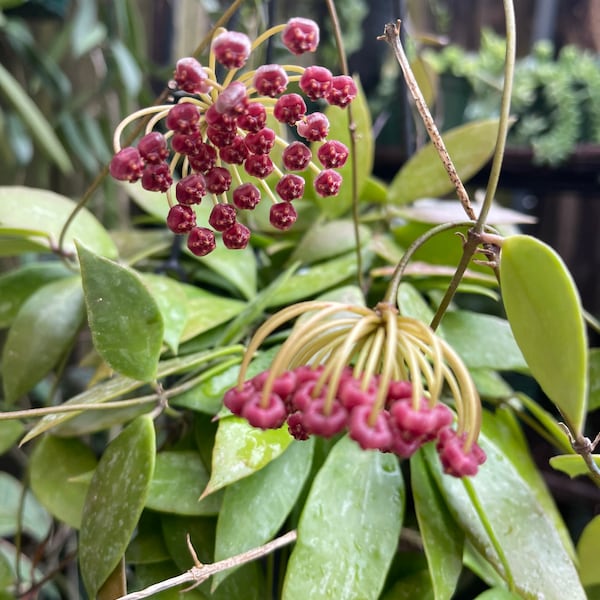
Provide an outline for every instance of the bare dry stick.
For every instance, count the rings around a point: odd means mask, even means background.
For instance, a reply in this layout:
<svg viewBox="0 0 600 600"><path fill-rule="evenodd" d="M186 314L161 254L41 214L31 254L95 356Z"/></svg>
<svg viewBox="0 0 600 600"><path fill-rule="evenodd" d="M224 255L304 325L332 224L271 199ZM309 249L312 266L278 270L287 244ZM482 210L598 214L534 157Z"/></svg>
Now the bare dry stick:
<svg viewBox="0 0 600 600"><path fill-rule="evenodd" d="M456 189L458 197L469 219L476 221L477 217L473 209L468 195L454 165L418 85L399 38L401 21L397 19L397 23L389 23L385 25L383 35L377 39L386 41L392 48L403 73L408 88L415 102L418 111L423 121L432 142L435 147L452 182Z"/></svg>
<svg viewBox="0 0 600 600"><path fill-rule="evenodd" d="M295 541L297 537L297 530L293 530L280 537L264 545L235 556L215 563L195 566L184 573L177 576L152 585L142 590L128 594L117 599L118 600L140 600L174 587L184 584L193 582L193 588L202 583L211 576L217 573L246 563L264 556L278 549Z"/></svg>

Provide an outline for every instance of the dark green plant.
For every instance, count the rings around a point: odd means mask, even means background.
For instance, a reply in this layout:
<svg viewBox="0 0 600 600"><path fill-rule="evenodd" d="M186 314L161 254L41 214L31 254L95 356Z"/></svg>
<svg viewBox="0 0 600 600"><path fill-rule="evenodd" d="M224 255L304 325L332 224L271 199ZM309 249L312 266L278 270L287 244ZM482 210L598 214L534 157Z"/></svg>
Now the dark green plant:
<svg viewBox="0 0 600 600"><path fill-rule="evenodd" d="M333 167L345 180L337 195L322 197L311 188L316 163L300 173L306 180L305 197L289 200L299 218L290 229L269 226L269 206L284 205L273 193L284 171L258 182L265 196L254 210L239 211L252 235L246 248L227 249L218 235L216 249L201 257L163 226L172 206L180 206L173 183L163 195L126 182L123 188L147 217L142 226L116 231L105 227L85 206L101 176L78 203L48 190L13 186L0 187L0 251L16 265L0 277L0 326L4 328L0 449L14 474L0 473L1 508L0 596L78 597L80 587L100 599L180 596L180 584L202 584L187 593L190 598L376 599L473 597L520 598L583 599L596 583L597 519L589 521L577 549L533 460L520 423L525 423L562 453L551 461L558 470L600 480L593 443L585 435L586 414L598 407L599 353L589 350L581 304L570 275L557 254L541 242L508 229L523 217L493 205L509 121L514 44L512 5L506 1L508 44L500 118L462 126L441 138L407 64L395 24L386 24L383 38L393 48L433 143L420 149L388 186L371 176L373 153L370 118L361 89L348 107L320 104L330 124L328 135L352 149L346 165ZM357 396L372 395L360 433L353 423L326 440L314 428L306 441L263 419L264 430L249 425L259 411L280 405L270 394L301 370L320 373L335 392L324 394L323 405L333 409L342 376L355 384ZM369 446L376 425L394 411L390 381L412 396L394 398L415 412L440 411L453 427L436 433L438 445L415 433L413 455L387 442ZM192 87L168 105L166 92L156 104L126 118L132 127L145 114L155 118L148 129L175 114L190 114L205 126L209 106L232 108L223 98L222 79L213 79L215 51L193 73L214 88ZM134 179L142 167L134 154L144 126L129 135L119 127L112 173ZM484 204L474 207L462 182L494 156ZM551 413L504 376L514 371L535 377L558 412ZM215 228L211 207L231 206L232 190L192 203L196 224ZM189 158L174 150L161 174L190 175ZM223 160L239 186L254 180L251 174ZM267 157L287 147L286 130L270 120L280 135ZM253 80L235 67L226 70L247 92ZM262 396L242 397L250 378ZM444 439L454 440L454 464L444 452ZM456 190L459 202L430 200ZM474 301L489 301L490 313L471 308ZM307 71L286 64L287 73L298 78ZM239 0L222 16L216 28L227 23ZM250 92L254 101L267 104L272 100ZM316 158L323 140L309 143ZM206 58L207 37L197 53ZM327 3L335 24L335 5Z"/></svg>

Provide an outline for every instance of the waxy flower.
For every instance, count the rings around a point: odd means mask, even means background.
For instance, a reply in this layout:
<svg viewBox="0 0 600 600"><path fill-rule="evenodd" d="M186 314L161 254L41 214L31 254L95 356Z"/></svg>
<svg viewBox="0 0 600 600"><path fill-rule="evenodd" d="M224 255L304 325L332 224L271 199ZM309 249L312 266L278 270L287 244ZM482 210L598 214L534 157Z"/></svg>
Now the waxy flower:
<svg viewBox="0 0 600 600"><path fill-rule="evenodd" d="M188 249L197 256L204 256L215 248L215 232L220 233L225 247L235 249L245 248L250 238L250 230L237 221L243 211L253 210L264 196L272 203L269 213L271 226L280 230L287 230L297 220L297 212L291 202L304 197L305 179L301 171L312 170L315 191L322 197L338 195L343 178L335 169L342 167L348 156L348 148L337 140L328 140L329 120L319 111L307 114L306 102L300 94L288 91L288 85L294 81L309 99L345 107L356 95L356 86L350 77L334 75L325 67L270 64L263 65L254 70L244 70L253 51L268 38L280 33L283 44L295 55L316 51L319 40L318 24L308 19L294 17L286 24L268 30L253 43L245 33L219 29L213 38L206 66L191 56L177 60L172 85L177 99L176 103L145 108L127 117L117 128L114 139L115 155L111 161L110 172L117 179L129 182L140 181L144 189L166 193L170 209L166 224L175 234L188 234ZM121 147L120 140L124 128L135 119L151 116L144 134L135 147ZM304 140L289 142L267 124L269 116L293 129ZM206 227L197 224L194 206L207 199L214 204ZM228 70L221 82L216 79L215 70L217 62ZM310 143L320 143L316 154L319 162L314 161ZM278 180L272 183L269 178L274 175Z"/></svg>
<svg viewBox="0 0 600 600"><path fill-rule="evenodd" d="M278 428L286 421L291 435L302 441L312 435L330 437L346 430L362 448L394 453L402 458L408 458L425 443L435 441L444 472L459 477L475 474L486 456L477 444L481 421L481 407L478 395L468 372L457 354L425 324L413 318L399 316L396 307L383 301L373 309L331 302L308 301L285 308L268 319L256 332L249 344L240 369L238 384L224 395L224 403L234 414L244 417L253 427ZM302 316L279 350L268 369L246 382L246 371L255 352L269 335L290 320ZM441 399L446 388L452 398L457 415L457 427L453 429L454 413Z"/></svg>

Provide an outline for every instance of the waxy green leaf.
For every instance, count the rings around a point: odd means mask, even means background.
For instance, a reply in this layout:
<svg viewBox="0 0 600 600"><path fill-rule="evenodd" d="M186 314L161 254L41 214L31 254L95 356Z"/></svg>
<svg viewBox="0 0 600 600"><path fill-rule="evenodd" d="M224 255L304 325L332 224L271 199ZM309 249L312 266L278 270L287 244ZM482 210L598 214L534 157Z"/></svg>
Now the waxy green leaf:
<svg viewBox="0 0 600 600"><path fill-rule="evenodd" d="M454 187L434 146L429 142L407 161L391 182L388 191L388 201L393 204L405 204L421 198L442 196L452 191ZM451 158L462 181L466 181L480 170L491 157L495 147L498 128L498 119L492 119L469 123L455 128L444 133L443 138Z"/></svg>
<svg viewBox="0 0 600 600"><path fill-rule="evenodd" d="M490 589L477 596L475 600L520 600L521 596L513 593L507 589L499 587L494 588Z"/></svg>
<svg viewBox="0 0 600 600"><path fill-rule="evenodd" d="M375 451L364 451L353 441L345 436L335 445L315 478L303 510L298 527L298 539L291 555L284 584L283 600L303 600L307 598L325 598L367 600L378 598L383 587L388 569L396 550L404 514L404 485L396 456Z"/></svg>
<svg viewBox="0 0 600 600"><path fill-rule="evenodd" d="M16 420L12 420L8 421L4 421L0 422L0 456L8 450L16 443L23 433L25 428L21 422Z"/></svg>
<svg viewBox="0 0 600 600"><path fill-rule="evenodd" d="M218 514L221 498L217 495L211 495L201 501L197 500L208 482L209 475L198 452L192 451L167 451L157 454L154 473L146 501L146 507L154 510L176 514L201 516Z"/></svg>
<svg viewBox="0 0 600 600"><path fill-rule="evenodd" d="M482 523L484 518L493 531L506 559L517 592L525 597L531 596L557 599L585 600L585 595L572 560L556 530L554 522L538 501L528 482L524 480L502 450L482 434L478 440L488 457L476 476L469 479L481 507L481 514L476 510L462 480L442 473L440 462L432 444L424 447L427 462L451 513L474 546L507 582L509 577L492 541Z"/></svg>
<svg viewBox="0 0 600 600"><path fill-rule="evenodd" d="M215 561L221 560L259 546L270 540L279 530L293 507L302 489L311 467L314 444L314 437L305 442L293 441L283 454L255 473L227 487L218 519L215 546ZM215 575L213 590L233 571L229 570Z"/></svg>
<svg viewBox="0 0 600 600"><path fill-rule="evenodd" d="M575 435L582 431L586 413L588 361L586 332L579 295L570 273L557 253L546 244L530 236L516 235L507 238L503 243L500 264L500 272L503 300L507 316L517 342L534 377L547 395L558 408Z"/></svg>
<svg viewBox="0 0 600 600"><path fill-rule="evenodd" d="M42 287L29 297L19 311L9 331L3 351L2 362L4 392L7 403L12 403L29 390L52 370L68 350L83 321L84 309L81 281L77 276L52 282Z"/></svg>
<svg viewBox="0 0 600 600"><path fill-rule="evenodd" d="M572 478L589 474L589 468L586 464L582 456L578 454L564 454L551 457L549 460L549 464L553 468L566 474ZM591 457L595 464L600 469L600 454L592 454Z"/></svg>
<svg viewBox="0 0 600 600"><path fill-rule="evenodd" d="M448 600L453 596L462 569L464 534L450 514L444 500L439 492L421 452L417 452L411 459L411 481L416 514L422 541L427 558L431 583L435 592L435 600Z"/></svg>
<svg viewBox="0 0 600 600"><path fill-rule="evenodd" d="M598 569L598 556L600 552L600 516L595 516L586 526L581 534L577 543L577 553L579 565L579 572L583 586L600 585L600 572Z"/></svg>
<svg viewBox="0 0 600 600"><path fill-rule="evenodd" d="M57 245L62 228L75 207L75 203L68 198L50 191L20 186L0 186L0 235L12 228L22 230L26 236L28 229L31 233L30 237L41 250L49 251L51 243ZM66 232L63 249L65 252L75 254L74 240L85 240L91 250L101 255L114 259L117 254L116 248L108 233L97 219L84 207L78 213ZM38 232L43 232L52 241L40 236Z"/></svg>
<svg viewBox="0 0 600 600"><path fill-rule="evenodd" d="M72 274L61 262L39 262L26 265L0 276L0 328L10 326L22 305L36 290L53 281L64 278Z"/></svg>
<svg viewBox="0 0 600 600"><path fill-rule="evenodd" d="M153 420L144 416L135 420L114 439L106 449L94 473L85 501L79 539L79 561L82 578L89 596L93 598L122 558L140 517L152 478L155 460L155 437Z"/></svg>
<svg viewBox="0 0 600 600"><path fill-rule="evenodd" d="M588 367L589 371L588 377L589 381L588 410L590 412L599 408L600 408L600 348L590 348L588 359L589 363Z"/></svg>
<svg viewBox="0 0 600 600"><path fill-rule="evenodd" d="M29 465L31 486L34 493L43 506L54 516L74 528L79 528L86 495L89 487L88 483L73 479L91 471L96 467L97 461L91 449L80 441L75 439L65 439L52 436L46 436L37 443L32 453Z"/></svg>
<svg viewBox="0 0 600 600"><path fill-rule="evenodd" d="M161 350L164 330L162 316L155 300L134 271L99 256L79 244L78 251L80 262L89 323L95 348L111 368L124 375L144 381L149 381L155 378L158 361Z"/></svg>
<svg viewBox="0 0 600 600"><path fill-rule="evenodd" d="M213 451L211 477L202 495L204 497L247 476L261 469L284 452L293 439L289 434L286 426L276 430L262 430L250 426L246 420L238 417L227 417L220 419Z"/></svg>

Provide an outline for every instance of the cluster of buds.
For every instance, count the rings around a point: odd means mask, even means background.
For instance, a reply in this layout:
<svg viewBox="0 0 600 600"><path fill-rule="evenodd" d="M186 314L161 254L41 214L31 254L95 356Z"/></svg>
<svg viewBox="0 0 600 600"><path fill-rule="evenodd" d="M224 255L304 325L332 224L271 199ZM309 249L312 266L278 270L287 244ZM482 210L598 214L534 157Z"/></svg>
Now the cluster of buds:
<svg viewBox="0 0 600 600"><path fill-rule="evenodd" d="M176 234L188 234L188 247L195 255L204 256L215 248L215 232L221 233L223 243L227 248L242 249L249 243L250 230L237 220L239 211L254 210L264 193L272 202L269 213L270 223L279 230L287 230L296 221L297 211L291 202L304 196L305 178L299 173L313 171L315 192L323 197L338 195L343 178L336 169L344 165L348 157L348 148L338 140L328 140L329 121L323 112L308 113L303 95L288 91L288 85L294 81L307 98L341 107L347 106L356 96L357 88L352 78L344 75L335 76L325 67L270 64L248 71L241 71L253 51L270 36L280 33L283 43L293 55L316 51L319 40L319 28L312 20L295 18L284 25L271 28L252 43L244 33L218 30L212 41L208 66L202 66L194 57L182 58L177 62L172 86L180 99L175 104L155 106L140 110L123 120L115 131L114 142L115 155L110 163L110 173L118 180L133 182L140 180L144 189L166 193L170 208L166 224ZM120 139L125 127L138 118L148 118L145 134L135 146L121 147ZM212 197L213 205L207 227L197 225L194 207L207 195ZM272 127L280 129L293 128L301 140L290 143ZM218 82L215 71L217 61L228 71L222 82ZM265 179L275 173L277 180L273 190ZM181 178L174 184L174 172L180 173Z"/></svg>
<svg viewBox="0 0 600 600"><path fill-rule="evenodd" d="M408 458L425 443L434 441L445 473L459 477L475 475L486 456L476 442L481 424L481 406L475 387L466 369L455 352L426 325L415 319L400 316L392 304L380 303L374 310L352 305L313 301L286 308L275 314L259 328L249 345L241 367L237 386L227 391L224 397L225 406L257 428L279 428L286 422L291 435L298 439L307 439L310 434L330 437L346 430L362 448L394 453L402 458ZM268 335L287 321L304 314L281 347L268 370L247 381L245 375L251 357ZM445 386L453 398L458 420L457 428L453 428L454 412L439 399Z"/></svg>

